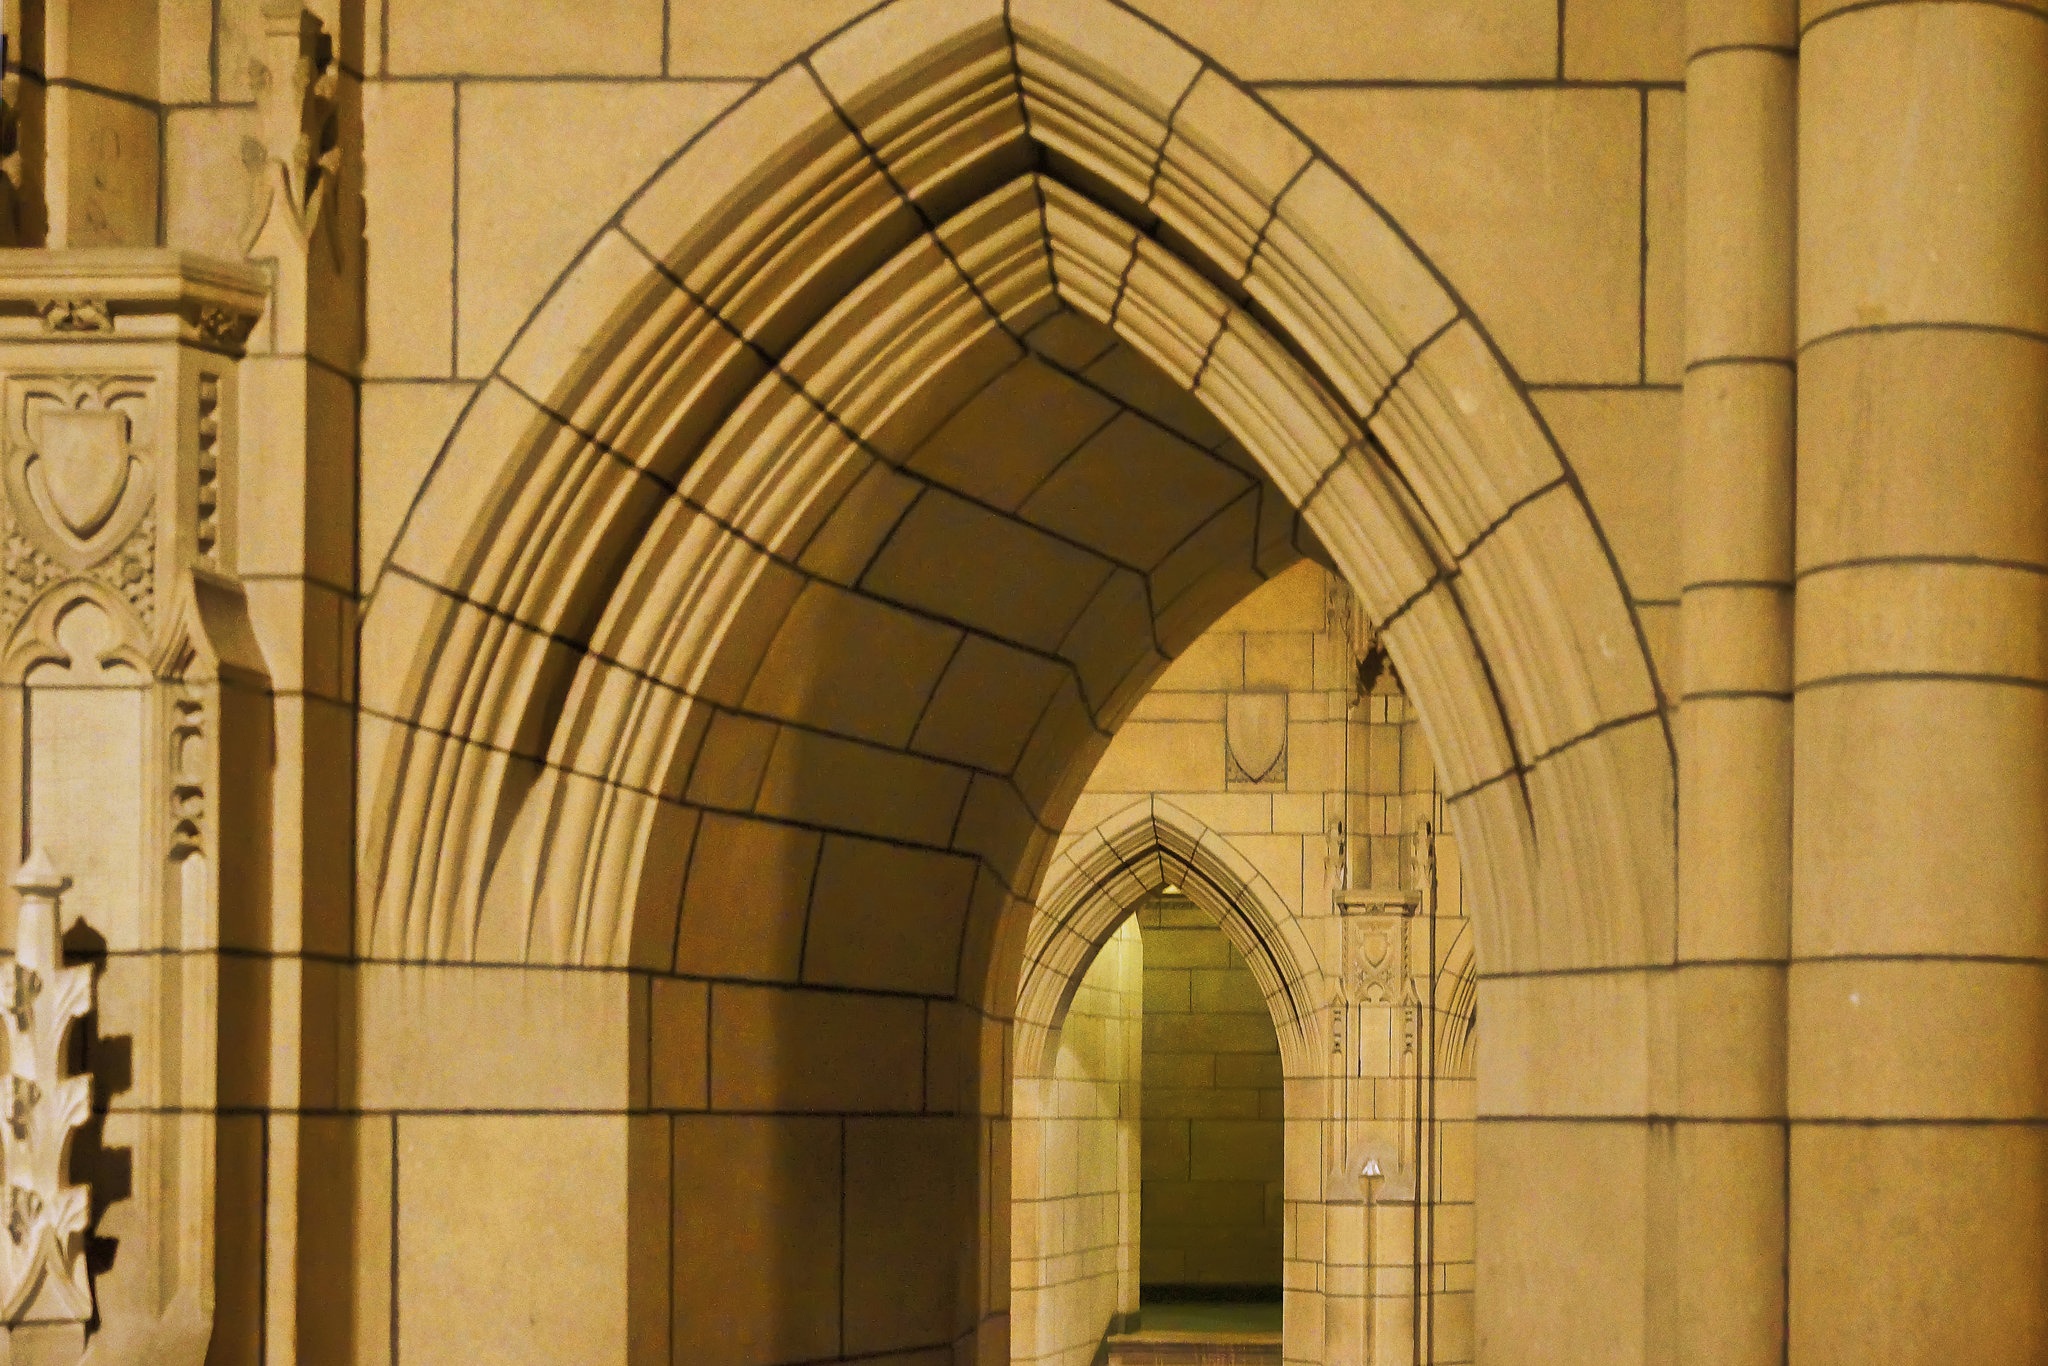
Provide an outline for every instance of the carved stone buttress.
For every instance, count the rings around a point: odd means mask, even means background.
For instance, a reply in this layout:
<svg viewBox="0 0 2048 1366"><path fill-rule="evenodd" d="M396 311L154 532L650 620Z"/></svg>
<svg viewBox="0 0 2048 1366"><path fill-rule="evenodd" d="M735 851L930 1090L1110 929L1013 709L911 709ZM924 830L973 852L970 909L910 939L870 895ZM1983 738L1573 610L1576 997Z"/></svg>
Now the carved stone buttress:
<svg viewBox="0 0 2048 1366"><path fill-rule="evenodd" d="M20 923L13 961L0 970L12 1064L1 1143L8 1228L0 1318L18 1360L32 1331L36 1360L72 1360L69 1333L97 1361L202 1362L209 1333L219 1175L213 1152L220 1050L218 960L223 921L256 923L228 890L247 887L210 816L224 802L222 748L268 741L267 685L236 573L237 397L241 349L266 301L270 279L260 270L169 251L10 251L0 263L0 793L38 859L19 870ZM94 1013L80 1054L89 1070L99 1040L119 1041L133 1061L93 1107L93 1077L65 1073L65 1035L88 1009ZM65 967L63 947L139 965L105 977L95 996L91 967ZM103 1154L127 1164L127 1180L101 1188ZM94 1245L122 1250L95 1263Z"/></svg>

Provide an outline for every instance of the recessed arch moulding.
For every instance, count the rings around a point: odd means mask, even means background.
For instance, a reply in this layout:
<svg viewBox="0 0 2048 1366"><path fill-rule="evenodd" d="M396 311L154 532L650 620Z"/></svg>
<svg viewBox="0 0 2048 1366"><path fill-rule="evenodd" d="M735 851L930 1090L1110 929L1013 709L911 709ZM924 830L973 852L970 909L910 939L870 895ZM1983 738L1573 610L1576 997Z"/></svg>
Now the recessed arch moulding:
<svg viewBox="0 0 2048 1366"><path fill-rule="evenodd" d="M1648 1006L1625 1000L1589 1025L1627 1079L1593 1099L1545 1091L1513 1020L1562 1018L1536 972L1670 961L1673 753L1642 636L1578 484L1479 321L1382 211L1253 94L1168 34L1104 0L895 0L824 42L688 141L585 248L514 341L451 435L370 591L362 630L360 951L373 959L623 969L712 980L709 1105L784 1111L917 1113L979 1124L980 1242L991 1246L1008 1030L1036 882L1055 831L1117 721L1169 659L1232 601L1303 553L1334 563L1379 625L1429 732L1470 872L1482 970L1513 979L1489 1007L1485 1108L1508 1114L1647 1112ZM902 1101L842 1103L831 1087L746 1091L741 1031L718 1033L719 983L776 984L818 1006L809 1040L861 1000L925 1001L926 1081ZM761 1359L810 1359L955 1339L1002 1312L990 1254L975 1306L949 1303L916 1328L859 1325ZM1090 427L1027 479L1015 467L1052 426L1033 384L1100 398L1106 474L1080 479ZM1182 395L1149 402L1088 369L1110 344L1140 355ZM1089 511L1156 504L1171 512L1152 541ZM1171 444L1149 485L1123 485L1116 472ZM963 429L1010 454L957 455Z"/></svg>
<svg viewBox="0 0 2048 1366"><path fill-rule="evenodd" d="M1286 1074L1298 1078L1319 1075L1316 1051L1324 1041L1318 1017L1331 989L1297 917L1272 909L1286 903L1244 856L1192 815L1160 796L1141 799L1078 837L1055 856L1045 878L1026 943L1015 1015L1017 1069L1020 1075L1050 1076L1066 1012L1092 961L1120 925L1163 886L1176 886L1214 919L1246 961L1271 1014Z"/></svg>

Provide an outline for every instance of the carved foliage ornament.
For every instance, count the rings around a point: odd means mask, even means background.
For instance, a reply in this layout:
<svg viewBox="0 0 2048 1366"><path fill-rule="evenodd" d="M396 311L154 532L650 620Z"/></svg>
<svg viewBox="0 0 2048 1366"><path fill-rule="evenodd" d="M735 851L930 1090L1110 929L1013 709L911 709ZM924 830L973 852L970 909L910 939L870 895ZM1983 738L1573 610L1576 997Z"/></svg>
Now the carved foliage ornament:
<svg viewBox="0 0 2048 1366"><path fill-rule="evenodd" d="M250 77L257 101L260 136L244 139L243 161L255 177L249 213L241 230L244 254L254 253L268 221L281 217L301 249L308 245L318 230L340 166L338 107L336 101L339 73L316 20L298 0L262 0L264 35L261 56L251 61Z"/></svg>
<svg viewBox="0 0 2048 1366"><path fill-rule="evenodd" d="M60 334L75 333L111 333L114 329L111 309L108 302L102 299L57 299L44 302L37 307L45 332Z"/></svg>
<svg viewBox="0 0 2048 1366"><path fill-rule="evenodd" d="M1403 914L1370 913L1346 917L1344 924L1345 986L1351 1001L1358 1004L1395 1004L1403 1001L1408 983L1408 951L1409 917Z"/></svg>
<svg viewBox="0 0 2048 1366"><path fill-rule="evenodd" d="M7 1238L0 1242L6 1275L0 1286L0 1320L11 1326L29 1322L87 1322L93 1315L93 1303L83 1255L89 1208L87 1188L68 1183L69 1149L73 1132L89 1116L91 1077L65 1075L66 1039L75 1021L93 1009L92 969L63 967L57 898L69 884L39 848L22 867L13 884L21 894L15 961L0 977L0 994L9 1046L8 1090L0 1096L6 1122L0 1125L0 1149L5 1153Z"/></svg>

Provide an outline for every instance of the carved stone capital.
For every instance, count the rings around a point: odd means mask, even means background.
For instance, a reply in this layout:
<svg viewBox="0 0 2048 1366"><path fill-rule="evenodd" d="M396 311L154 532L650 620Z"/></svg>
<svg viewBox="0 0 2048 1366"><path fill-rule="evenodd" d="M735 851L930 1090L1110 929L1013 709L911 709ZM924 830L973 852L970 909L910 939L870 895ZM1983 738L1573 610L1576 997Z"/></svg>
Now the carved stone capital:
<svg viewBox="0 0 2048 1366"><path fill-rule="evenodd" d="M226 353L238 353L265 306L269 288L268 275L254 267L168 249L22 250L10 251L0 263L0 341L16 338L44 341L174 340Z"/></svg>
<svg viewBox="0 0 2048 1366"><path fill-rule="evenodd" d="M190 568L232 573L235 357L267 303L270 279L264 271L174 251L22 251L0 258L0 562L0 651L9 657L48 643L22 638L46 595L72 600L88 589L111 596L107 606L131 647L146 653L157 626L159 586Z"/></svg>

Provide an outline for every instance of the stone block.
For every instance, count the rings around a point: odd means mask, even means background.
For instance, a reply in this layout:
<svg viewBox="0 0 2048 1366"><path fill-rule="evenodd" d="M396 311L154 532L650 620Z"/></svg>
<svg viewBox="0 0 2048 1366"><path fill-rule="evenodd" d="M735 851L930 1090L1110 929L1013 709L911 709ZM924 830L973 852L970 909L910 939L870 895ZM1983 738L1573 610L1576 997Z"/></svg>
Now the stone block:
<svg viewBox="0 0 2048 1366"><path fill-rule="evenodd" d="M487 1360L513 1366L542 1366L569 1350L583 1360L623 1360L627 1322L627 1229L635 1200L627 1179L628 1119L618 1115L403 1116L397 1123L398 1348L400 1360ZM600 1207L567 1197L562 1177L573 1170L594 1190L611 1193ZM478 1247L524 1249L519 1257L478 1257Z"/></svg>
<svg viewBox="0 0 2048 1366"><path fill-rule="evenodd" d="M47 135L53 156L45 189L51 243L74 248L154 246L157 235L157 207L162 150L156 109L89 88L59 87L47 93Z"/></svg>
<svg viewBox="0 0 2048 1366"><path fill-rule="evenodd" d="M1144 1020L1144 1048L1148 1056L1160 1053L1271 1053L1276 1049L1271 1021L1263 1015L1211 1015L1191 1014L1150 1016Z"/></svg>
<svg viewBox="0 0 2048 1366"><path fill-rule="evenodd" d="M383 383L365 380L361 390L361 468L357 558L364 585L375 585L402 524L474 391L474 385L459 383Z"/></svg>
<svg viewBox="0 0 2048 1366"><path fill-rule="evenodd" d="M971 1123L958 1119L925 1117L898 1119L862 1118L847 1121L845 1139L844 1353L857 1356L910 1348L947 1338L956 1329L962 1257L973 1247L975 1156Z"/></svg>
<svg viewBox="0 0 2048 1366"><path fill-rule="evenodd" d="M1165 971L1171 969L1226 968L1230 961L1230 944L1221 932L1211 926L1185 929L1146 929L1143 934L1146 975L1146 1007L1148 1011L1170 1009L1169 1000L1186 998L1186 992L1176 987L1172 996L1167 995ZM1154 981L1159 981L1159 996L1154 995Z"/></svg>
<svg viewBox="0 0 2048 1366"><path fill-rule="evenodd" d="M1575 0L1564 9L1563 72L1565 79L1680 83L1685 77L1686 6L1682 0Z"/></svg>
<svg viewBox="0 0 2048 1366"><path fill-rule="evenodd" d="M1190 1173L1195 1181L1226 1181L1242 1179L1278 1179L1282 1164L1282 1126L1279 1122L1258 1120L1191 1119Z"/></svg>
<svg viewBox="0 0 2048 1366"><path fill-rule="evenodd" d="M1480 1005L1487 1020L1486 1065L1480 1072L1480 1107L1483 1113L1510 1115L1613 1116L1638 1115L1648 1112L1651 1082L1646 1046L1652 988L1649 971L1543 975L1517 978L1490 977L1479 982Z"/></svg>
<svg viewBox="0 0 2048 1366"><path fill-rule="evenodd" d="M1799 569L1880 556L1937 555L2038 563L2048 539L2048 489L2032 476L2040 431L2048 418L2048 348L2039 341L1982 331L1906 329L1848 336L1801 353L1796 545ZM1958 480L1944 449L1959 431L1971 432L1971 478ZM1915 382L1913 377L1938 372L1945 377L1937 388ZM1983 497L1986 487L2006 490L2005 497Z"/></svg>
<svg viewBox="0 0 2048 1366"><path fill-rule="evenodd" d="M450 964L365 964L357 969L355 1013L360 1044L359 1102L367 1109L624 1110L645 1080L632 1075L633 1041L645 1004L634 997L644 989L619 976L516 967L475 967Z"/></svg>
<svg viewBox="0 0 2048 1366"><path fill-rule="evenodd" d="M167 0L157 10L158 68L151 93L166 104L193 105L208 103L213 99L213 17L211 0Z"/></svg>
<svg viewBox="0 0 2048 1366"><path fill-rule="evenodd" d="M791 988L714 985L711 995L712 1102L714 1109L743 1111L913 1113L923 1106L924 1004L916 1000L840 992Z"/></svg>
<svg viewBox="0 0 2048 1366"><path fill-rule="evenodd" d="M365 86L364 103L366 241L373 265L367 280L364 374L383 377L447 376L454 372L455 169L456 121L454 87L448 83L378 82Z"/></svg>
<svg viewBox="0 0 2048 1366"><path fill-rule="evenodd" d="M1333 9L1305 0L1287 0L1261 8L1255 21L1239 10L1196 0L1143 0L1136 6L1246 80L1364 80L1467 81L1547 78L1555 73L1557 12L1537 0L1458 0L1457 4L1402 0L1382 5Z"/></svg>
<svg viewBox="0 0 2048 1366"><path fill-rule="evenodd" d="M1161 1120L1255 1120L1259 1118L1258 1095L1256 1091L1219 1089L1213 1087L1198 1089L1181 1089L1157 1085L1148 1076L1143 1101L1144 1112Z"/></svg>
<svg viewBox="0 0 2048 1366"><path fill-rule="evenodd" d="M1383 89L1280 91L1273 102L1369 192L1462 293L1520 374L1531 381L1635 382L1638 372L1640 96L1623 90L1512 91Z"/></svg>
<svg viewBox="0 0 2048 1366"><path fill-rule="evenodd" d="M1819 24L1800 46L1800 167L1829 167L1828 175L1800 175L1799 340L1804 342L1848 329L1925 322L1963 322L2048 333L2048 218L2030 209L2048 198L2048 177L2027 131L2048 112L2048 30L2038 15L2007 8L1969 6L1926 13L1891 7ZM1929 196L1928 187L1954 184L1999 187L1991 192ZM1951 111L1930 125L1918 110Z"/></svg>
<svg viewBox="0 0 2048 1366"><path fill-rule="evenodd" d="M1842 567L1802 581L1794 645L1798 685L1851 676L1948 675L2007 678L2018 684L2048 682L2048 584L2036 570L1984 564L1884 564Z"/></svg>
<svg viewBox="0 0 2048 1366"><path fill-rule="evenodd" d="M933 491L913 506L861 581L867 590L1043 651L1055 650L1110 571L1110 563L1085 551L940 491Z"/></svg>
<svg viewBox="0 0 2048 1366"><path fill-rule="evenodd" d="M818 861L808 926L803 943L803 980L811 983L949 996L955 992L961 931L976 873L976 863L964 857L839 836L828 836Z"/></svg>
<svg viewBox="0 0 2048 1366"><path fill-rule="evenodd" d="M253 192L251 174L242 159L243 141L256 133L254 107L203 107L166 110L164 121L163 208L166 240L183 248L228 260L241 259L240 220Z"/></svg>
<svg viewBox="0 0 2048 1366"><path fill-rule="evenodd" d="M752 805L780 728L773 723L701 707L708 715L699 749L687 772L684 790L689 801L706 807L745 810Z"/></svg>
<svg viewBox="0 0 2048 1366"><path fill-rule="evenodd" d="M669 12L668 43L669 72L679 77L765 77L798 54L874 7L868 0L768 0L735 12L708 6L683 5Z"/></svg>
<svg viewBox="0 0 2048 1366"><path fill-rule="evenodd" d="M1676 384L1681 380L1686 352L1686 306L1685 123L1686 95L1678 91L1659 90L1646 93L1647 115L1643 345L1644 380L1649 383Z"/></svg>
<svg viewBox="0 0 2048 1366"><path fill-rule="evenodd" d="M1649 1154L1645 1127L1618 1123L1519 1122L1500 1120L1480 1127L1477 1160L1477 1277L1484 1284L1518 1286L1520 1293L1477 1297L1479 1357L1515 1366L1570 1360L1588 1366L1618 1366L1643 1359L1648 1315L1646 1248L1644 1240Z"/></svg>
<svg viewBox="0 0 2048 1366"><path fill-rule="evenodd" d="M1896 1360L1933 1363L1964 1355L1983 1360L2021 1362L2048 1353L2048 1304L2038 1290L2048 1276L2048 1246L2039 1212L2048 1196L2048 1135L2035 1125L1795 1126L1791 1140L1790 1299L1789 1352L1818 1366L1848 1366L1880 1353Z"/></svg>
<svg viewBox="0 0 2048 1366"><path fill-rule="evenodd" d="M2048 809L2048 780L2023 740L2048 728L2048 698L2034 688L1956 681L1899 680L1810 690L1798 698L1793 761L1795 811L1793 956L1856 954L1962 954L2038 959L2048 952L2048 851L2031 835ZM1881 766L1849 760L1874 735L1884 735L1894 762Z"/></svg>
<svg viewBox="0 0 2048 1366"><path fill-rule="evenodd" d="M817 833L780 824L710 813L703 818L683 893L676 952L676 969L701 975L789 981L797 980L821 837Z"/></svg>
<svg viewBox="0 0 2048 1366"><path fill-rule="evenodd" d="M1154 695L1175 692L1215 692L1243 688L1244 681L1243 636L1213 628L1187 647L1153 683ZM1221 720L1220 708L1215 718Z"/></svg>
<svg viewBox="0 0 2048 1366"><path fill-rule="evenodd" d="M941 848L950 840L971 776L964 770L909 755L787 727L777 735L755 802L756 812L776 818Z"/></svg>
<svg viewBox="0 0 2048 1366"><path fill-rule="evenodd" d="M493 0L457 9L427 0L396 0L385 8L383 23L390 75L648 76L661 74L664 63L663 38L665 7L657 0L601 0L586 6L555 6L539 13Z"/></svg>
<svg viewBox="0 0 2048 1366"><path fill-rule="evenodd" d="M829 1357L839 1348L844 1160L840 1120L783 1116L680 1116L675 1122L673 1351L678 1359L756 1366ZM775 1275L735 1275L742 1266L774 1269Z"/></svg>
<svg viewBox="0 0 2048 1366"><path fill-rule="evenodd" d="M1313 636L1307 632L1254 632L1244 636L1246 687L1250 689L1284 689L1307 691L1314 686L1313 655Z"/></svg>
<svg viewBox="0 0 2048 1366"><path fill-rule="evenodd" d="M460 109L456 346L459 374L480 375L492 366L558 275L637 187L694 134L745 93L737 83L518 82L465 84ZM533 174L536 129L548 129L548 174ZM542 27L531 15L505 24L510 32ZM578 58L593 57L604 48L595 42L575 50ZM472 14L461 27L490 26L488 17ZM601 10L636 0L603 0ZM615 40L623 30L609 28L606 39Z"/></svg>
<svg viewBox="0 0 2048 1366"><path fill-rule="evenodd" d="M1785 1100L1786 989L1784 968L1772 962L1681 964L1675 972L1670 986L1677 1054L1676 1082L1679 1111L1686 1115L1726 1118L1772 1119L1783 1115Z"/></svg>
<svg viewBox="0 0 2048 1366"><path fill-rule="evenodd" d="M960 631L831 585L814 583L805 588L781 624L745 698L749 710L897 748L907 743L940 676L962 642ZM849 651L859 652L866 665L858 670L845 670L843 661Z"/></svg>
<svg viewBox="0 0 2048 1366"><path fill-rule="evenodd" d="M646 1047L650 1062L649 1105L656 1109L700 1110L708 1108L709 1028L709 988L705 983L659 978L650 981L650 1036Z"/></svg>
<svg viewBox="0 0 2048 1366"><path fill-rule="evenodd" d="M1267 1009L1266 1001L1250 971L1235 963L1231 970L1197 969L1191 972L1193 991L1193 1009L1198 1012L1227 1013L1242 1013L1263 1017Z"/></svg>
<svg viewBox="0 0 2048 1366"><path fill-rule="evenodd" d="M1787 1104L1794 1118L2040 1121L2048 1114L2048 1074L2043 1068L2041 1023L2048 1022L2048 980L2039 964L2005 962L1850 960L1795 964L1790 968Z"/></svg>
<svg viewBox="0 0 2048 1366"><path fill-rule="evenodd" d="M1094 786L1101 791L1145 792L1208 791L1223 788L1223 725L1186 722L1129 722L1120 728L1090 778Z"/></svg>
<svg viewBox="0 0 2048 1366"><path fill-rule="evenodd" d="M1604 536L1615 553L1630 595L1637 600L1676 600L1680 583L1679 452L1681 396L1670 390L1550 392L1539 395L1538 404L1578 478Z"/></svg>
<svg viewBox="0 0 2048 1366"><path fill-rule="evenodd" d="M1020 514L1031 522L1094 547L1124 565L1148 571L1158 566L1174 548L1253 484L1242 473L1151 420L1126 410L1085 440L1022 504ZM1148 491L1143 499L1128 498L1127 491L1140 486Z"/></svg>

